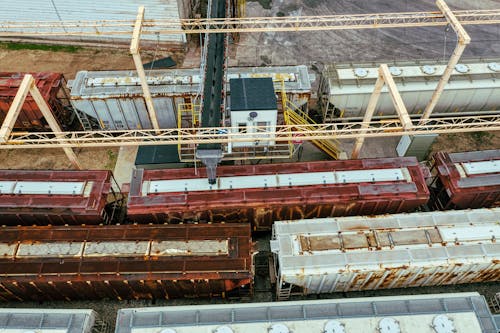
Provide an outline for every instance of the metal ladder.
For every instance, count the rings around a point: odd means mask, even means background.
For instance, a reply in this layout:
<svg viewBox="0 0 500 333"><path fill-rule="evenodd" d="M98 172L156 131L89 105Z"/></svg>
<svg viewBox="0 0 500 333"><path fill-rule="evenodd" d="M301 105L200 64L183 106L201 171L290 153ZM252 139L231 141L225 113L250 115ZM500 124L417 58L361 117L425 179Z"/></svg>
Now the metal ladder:
<svg viewBox="0 0 500 333"><path fill-rule="evenodd" d="M500 313L500 293L496 293L495 296L488 301L488 304L492 312L496 314L499 313Z"/></svg>
<svg viewBox="0 0 500 333"><path fill-rule="evenodd" d="M74 111L84 131L92 131L93 129L92 123L90 121L86 113L82 112L77 109L74 109Z"/></svg>
<svg viewBox="0 0 500 333"><path fill-rule="evenodd" d="M276 286L277 290L276 295L278 301L285 301L289 299L291 294L292 289L292 285L288 283L280 281L282 280L280 279L277 284Z"/></svg>

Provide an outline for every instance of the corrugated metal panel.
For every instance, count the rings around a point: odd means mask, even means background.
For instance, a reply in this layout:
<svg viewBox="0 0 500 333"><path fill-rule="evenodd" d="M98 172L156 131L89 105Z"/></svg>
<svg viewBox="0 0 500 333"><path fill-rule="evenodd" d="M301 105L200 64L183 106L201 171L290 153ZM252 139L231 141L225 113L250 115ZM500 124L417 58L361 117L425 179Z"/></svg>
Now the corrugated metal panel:
<svg viewBox="0 0 500 333"><path fill-rule="evenodd" d="M455 70L434 110L435 113L474 111L496 111L500 105L500 72L488 62L466 63L468 70L465 74ZM357 65L345 64L327 65L323 73L323 92L328 96L330 104L344 111L344 117L358 117L363 115L371 95L378 71L374 64L361 64ZM422 111L430 99L440 77L446 65L440 64L420 62L417 64L408 62L396 65L401 70L401 74L393 77L409 113L418 113ZM394 108L386 87L384 87L375 112L378 115L394 114ZM424 74L424 68L429 67L435 70L432 74Z"/></svg>
<svg viewBox="0 0 500 333"><path fill-rule="evenodd" d="M59 332L66 333L91 333L97 316L93 310L57 309L32 309L10 308L0 309L0 329L4 332L26 332L49 333Z"/></svg>
<svg viewBox="0 0 500 333"><path fill-rule="evenodd" d="M322 293L452 284L500 280L500 245L496 241L500 235L498 224L500 213L500 209L448 212L439 212L404 214L385 216L275 222L271 248L275 251L280 282L303 287L304 293Z"/></svg>
<svg viewBox="0 0 500 333"><path fill-rule="evenodd" d="M126 20L135 21L137 14L138 6L145 5L145 19L180 19L178 4L178 0L119 0L97 1L59 0L18 0L14 1L0 1L0 21L56 21L101 20ZM186 39L185 35L165 35L160 35L161 42L173 42L184 43ZM158 38L154 35L143 35L142 39L156 40ZM130 36L112 36L112 38L130 39Z"/></svg>
<svg viewBox="0 0 500 333"><path fill-rule="evenodd" d="M81 71L76 74L75 80L69 83L71 90L71 102L75 108L96 119L102 127L110 129L124 129L151 128L146 106L142 96L142 89L134 71L103 71L99 72ZM173 70L155 70L147 71L148 80L160 127L165 128L173 128L177 126L176 116L179 103L192 102L196 96L200 95L200 84L202 77L199 70L193 69L175 69ZM311 84L307 66L264 67L234 68L228 69L228 77L239 78L271 77L275 79L283 80L288 96L299 106L307 103L311 94ZM226 90L230 94L229 84Z"/></svg>
<svg viewBox="0 0 500 333"><path fill-rule="evenodd" d="M201 306L178 306L122 309L118 312L115 333L138 333L175 332L179 333L234 332L270 333L281 332L340 333L410 332L429 333L443 332L496 333L494 320L483 297L476 293L463 293L459 294L445 294L387 297L355 298L273 303L262 303L232 304ZM443 327L451 327L450 331L439 331L438 322L448 324Z"/></svg>

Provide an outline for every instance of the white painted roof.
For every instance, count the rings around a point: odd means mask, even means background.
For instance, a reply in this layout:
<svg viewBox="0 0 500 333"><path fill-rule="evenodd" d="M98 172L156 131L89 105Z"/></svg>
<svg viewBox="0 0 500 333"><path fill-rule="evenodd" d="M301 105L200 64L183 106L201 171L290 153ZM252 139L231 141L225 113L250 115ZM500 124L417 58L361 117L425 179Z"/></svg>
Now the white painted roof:
<svg viewBox="0 0 500 333"><path fill-rule="evenodd" d="M89 309L47 309L39 308L35 309L11 308L2 308L0 311L0 331L4 333L23 333L27 332L46 333L90 333L94 325L96 315L94 311Z"/></svg>
<svg viewBox="0 0 500 333"><path fill-rule="evenodd" d="M144 181L142 185L142 194L178 192L197 191L225 190L234 189L263 188L286 186L305 186L331 184L391 182L397 182L402 181L411 182L411 176L406 168L394 168L390 169L377 169L342 171L299 173L245 176L217 177L217 183L213 185L209 184L205 178L162 180Z"/></svg>
<svg viewBox="0 0 500 333"><path fill-rule="evenodd" d="M76 98L110 98L114 96L127 95L127 97L134 95L142 95L142 90L135 71L79 71L73 81L67 82L71 89L71 97ZM196 94L199 90L203 76L199 69L169 69L167 70L147 70L146 72L152 95L169 95ZM272 77L274 79L283 79L285 83L285 88L288 92L305 93L311 93L311 84L309 75L306 65L298 66L262 67L232 67L228 69L228 83L230 78ZM228 84L228 91L231 89Z"/></svg>

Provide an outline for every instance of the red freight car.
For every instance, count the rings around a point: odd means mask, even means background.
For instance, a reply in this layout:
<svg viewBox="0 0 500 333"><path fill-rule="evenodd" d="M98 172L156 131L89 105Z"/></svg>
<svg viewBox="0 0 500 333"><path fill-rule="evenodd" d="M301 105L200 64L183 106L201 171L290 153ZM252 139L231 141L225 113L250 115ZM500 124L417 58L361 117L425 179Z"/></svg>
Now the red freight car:
<svg viewBox="0 0 500 333"><path fill-rule="evenodd" d="M58 73L31 73L41 94L50 106L56 117L63 127L67 124L72 116L66 109L64 105L69 100L64 95L64 89L65 81L63 75ZM3 122L15 96L17 93L20 85L25 73L18 73L0 72L0 121ZM15 127L21 129L29 130L34 129L49 129L41 112L32 97L28 95L24 103L16 123Z"/></svg>
<svg viewBox="0 0 500 333"><path fill-rule="evenodd" d="M426 203L429 197L422 168L414 157L393 158L329 161L303 163L233 166L222 166L217 169L219 177L215 185L208 184L205 169L198 169L197 176L194 169L136 170L133 175L127 208L128 216L132 221L142 223L176 223L186 221L213 222L251 222L256 230L269 230L274 220L280 220L352 215L366 215L412 211L417 207Z"/></svg>
<svg viewBox="0 0 500 333"><path fill-rule="evenodd" d="M109 298L114 299L135 299L139 298L160 299L194 296L223 296L228 292L243 291L250 292L253 279L251 234L249 224L214 225L206 224L181 224L177 225L142 225L47 227L4 227L0 229L0 300L64 300Z"/></svg>
<svg viewBox="0 0 500 333"><path fill-rule="evenodd" d="M432 170L436 175L433 182L430 187L432 192L433 204L437 209L464 209L471 208L492 207L500 205L500 150L486 150L484 151L479 151L459 153L453 153L439 152L434 155L434 164Z"/></svg>
<svg viewBox="0 0 500 333"><path fill-rule="evenodd" d="M113 222L117 216L122 201L121 194L114 190L114 180L110 171L62 171L28 170L0 170L0 220L2 225L44 225L51 224L55 225L70 224L96 224Z"/></svg>

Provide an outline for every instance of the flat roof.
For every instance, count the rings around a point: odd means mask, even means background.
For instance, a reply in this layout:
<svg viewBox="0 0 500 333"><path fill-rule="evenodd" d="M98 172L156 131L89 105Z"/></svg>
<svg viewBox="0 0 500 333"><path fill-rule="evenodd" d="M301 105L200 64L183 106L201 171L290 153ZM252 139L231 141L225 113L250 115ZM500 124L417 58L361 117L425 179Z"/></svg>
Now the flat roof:
<svg viewBox="0 0 500 333"><path fill-rule="evenodd" d="M271 78L239 78L239 79L230 79L231 95L231 111L262 110L277 110L277 101L273 82Z"/></svg>

